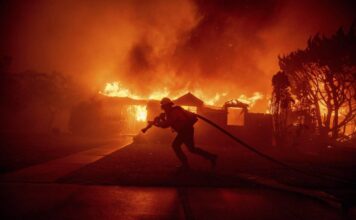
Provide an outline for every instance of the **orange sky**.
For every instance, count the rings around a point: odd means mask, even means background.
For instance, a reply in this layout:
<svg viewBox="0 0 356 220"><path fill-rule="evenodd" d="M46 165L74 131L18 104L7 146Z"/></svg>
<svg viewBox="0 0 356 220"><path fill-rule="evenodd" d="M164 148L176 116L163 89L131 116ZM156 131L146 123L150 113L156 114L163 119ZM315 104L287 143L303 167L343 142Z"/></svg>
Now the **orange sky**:
<svg viewBox="0 0 356 220"><path fill-rule="evenodd" d="M266 97L254 106L254 111L265 111L267 103L267 98L271 91L271 77L278 69L277 56L304 47L309 36L318 32L329 34L335 31L341 25L348 27L355 18L356 7L349 1L331 1L253 0L249 1L227 0L181 0L177 1L155 0L150 1L130 0L119 1L109 0L98 1L50 0L38 0L34 1L6 1L2 3L1 23L2 35L0 56L10 55L13 59L11 71L16 72L31 69L48 72L56 71L71 75L92 91L102 90L106 82L119 81L138 94L146 94L165 87L173 91L184 90L200 90L212 97L217 93L227 93L226 99L235 98L243 94L250 96L255 92L261 92Z"/></svg>

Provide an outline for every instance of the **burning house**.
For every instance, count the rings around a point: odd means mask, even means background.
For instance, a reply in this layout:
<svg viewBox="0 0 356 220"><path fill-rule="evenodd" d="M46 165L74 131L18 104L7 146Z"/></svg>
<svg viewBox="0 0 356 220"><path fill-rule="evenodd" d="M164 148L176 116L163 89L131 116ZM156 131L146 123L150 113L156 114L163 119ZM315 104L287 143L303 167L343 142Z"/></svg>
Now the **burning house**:
<svg viewBox="0 0 356 220"><path fill-rule="evenodd" d="M196 97L192 93L188 93L181 97L180 97L174 101L177 105L181 105L184 109L190 110L206 117L213 121L223 128L240 138L254 145L264 147L268 147L272 145L273 130L272 127L272 118L270 114L256 113L248 113L248 104L242 102L236 99L228 101L221 107L205 105L203 101ZM234 144L222 136L216 129L205 123L198 123L196 132L198 141L211 143L213 141L225 144Z"/></svg>
<svg viewBox="0 0 356 220"><path fill-rule="evenodd" d="M133 99L128 97L116 97L104 96L99 94L88 101L81 103L73 108L70 116L69 127L72 133L83 135L102 135L106 136L122 134L136 134L141 127L145 125L147 116L147 112L146 108L147 102L146 100Z"/></svg>
<svg viewBox="0 0 356 220"><path fill-rule="evenodd" d="M159 100L168 94L160 94L162 97L142 97L134 95L128 90L120 89L118 84L110 84L104 92L99 92L89 103L83 103L72 111L70 122L71 131L83 134L126 135L135 135L139 133L140 129L146 126L147 121L152 120L162 112ZM214 122L224 129L245 141L256 146L267 147L272 146L272 116L269 114L248 112L249 105L238 99L229 100L220 106L214 105L210 105L190 92L188 92L183 95L172 99L175 104L181 106L185 109L203 116ZM217 142L217 144L234 144L230 140L225 137L221 133L211 126L203 122L196 123L196 133L197 141L201 143L206 143ZM153 129L141 138L152 141L171 141L171 134L165 130L159 129Z"/></svg>
<svg viewBox="0 0 356 220"><path fill-rule="evenodd" d="M205 102L189 92L173 100L174 104L182 106L185 109L204 116L208 118L238 137L248 142L257 146L267 147L272 145L272 119L270 114L254 113L250 113L248 110L249 105L236 99L225 102L223 106L206 105ZM116 130L117 133L126 134L136 134L145 124L147 120L151 120L162 112L158 99L135 99L135 97L119 97L115 96L99 95L101 104L103 111L103 123L111 129L107 130ZM214 141L225 144L233 144L230 141L212 127L205 123L201 122L196 124L196 133L198 142L205 143ZM147 134L147 138L160 139L164 137L169 139L170 135L167 135L167 131L157 129L153 129Z"/></svg>

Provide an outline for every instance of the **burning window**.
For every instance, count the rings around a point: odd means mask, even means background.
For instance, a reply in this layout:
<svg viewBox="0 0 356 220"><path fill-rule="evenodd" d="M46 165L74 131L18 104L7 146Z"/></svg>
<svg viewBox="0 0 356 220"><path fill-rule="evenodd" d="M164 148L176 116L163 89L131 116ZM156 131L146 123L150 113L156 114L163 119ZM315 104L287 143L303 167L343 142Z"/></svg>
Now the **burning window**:
<svg viewBox="0 0 356 220"><path fill-rule="evenodd" d="M147 110L145 105L133 105L128 107L128 111L133 115L136 120L136 121L143 122L147 120Z"/></svg>
<svg viewBox="0 0 356 220"><path fill-rule="evenodd" d="M238 126L243 126L244 124L244 115L243 108L233 107L228 107L227 110L227 125Z"/></svg>

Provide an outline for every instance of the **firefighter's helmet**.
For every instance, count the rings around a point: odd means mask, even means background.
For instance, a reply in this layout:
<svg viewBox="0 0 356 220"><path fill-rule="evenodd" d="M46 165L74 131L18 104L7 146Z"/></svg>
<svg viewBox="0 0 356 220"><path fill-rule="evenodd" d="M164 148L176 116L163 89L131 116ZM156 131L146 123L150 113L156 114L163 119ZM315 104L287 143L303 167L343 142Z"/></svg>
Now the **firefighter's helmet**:
<svg viewBox="0 0 356 220"><path fill-rule="evenodd" d="M165 97L161 99L163 100L160 101L161 106L172 105L174 104L169 98Z"/></svg>

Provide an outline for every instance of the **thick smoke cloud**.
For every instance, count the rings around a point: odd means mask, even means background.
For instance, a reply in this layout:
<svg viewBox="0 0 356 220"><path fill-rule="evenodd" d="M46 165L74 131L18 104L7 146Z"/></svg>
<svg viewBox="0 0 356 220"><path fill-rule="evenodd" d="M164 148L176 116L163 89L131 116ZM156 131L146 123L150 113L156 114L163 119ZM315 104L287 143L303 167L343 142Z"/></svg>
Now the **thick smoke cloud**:
<svg viewBox="0 0 356 220"><path fill-rule="evenodd" d="M248 1L228 0L186 0L168 1L162 0L142 1L138 0L108 1L52 1L39 0L35 1L9 1L2 4L1 22L2 36L0 55L13 57L12 71L22 71L28 69L35 69L41 71L59 71L71 75L87 86L88 90L97 91L107 82L118 80L137 93L146 94L165 87L172 91L185 90L201 90L209 96L223 92L229 93L226 98L233 98L243 94L250 95L257 91L267 95L271 92L270 78L278 69L277 56L304 47L309 36L318 32L329 34L333 32L340 26L349 26L355 18L354 12L356 8L352 1L332 1L252 0ZM266 108L266 100L255 107L261 111Z"/></svg>
<svg viewBox="0 0 356 220"><path fill-rule="evenodd" d="M183 61L188 60L192 62L187 65L183 63L178 63L179 69L185 72L189 72L196 71L190 67L195 67L201 74L218 83L225 86L224 80L234 82L233 87L238 87L245 92L252 92L252 90L258 90L259 77L263 75L263 70L258 69L257 62L266 47L264 41L259 35L262 31L276 23L278 14L282 4L276 1L269 0L267 1L197 1L198 8L198 12L202 17L199 23L195 28L191 30L190 35L180 48L177 51L177 56ZM221 87L222 91L225 88Z"/></svg>

